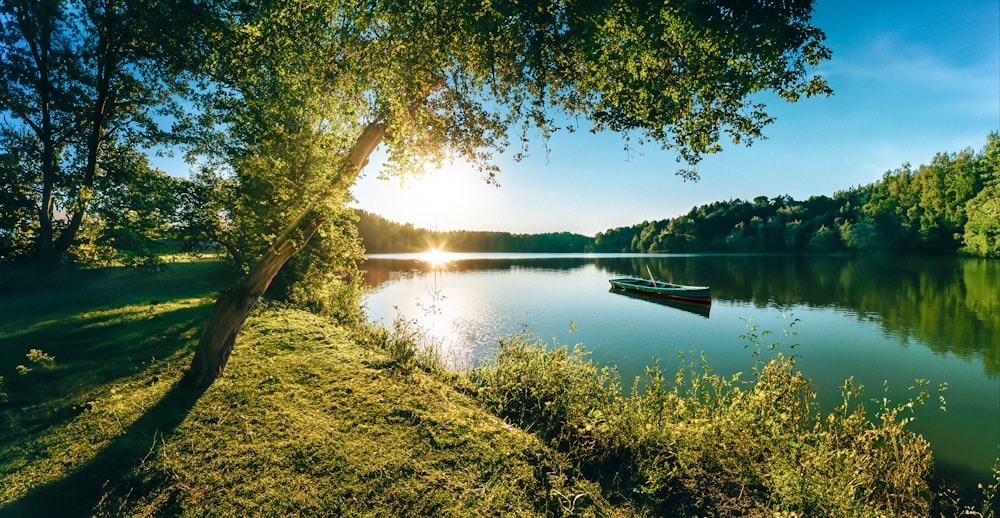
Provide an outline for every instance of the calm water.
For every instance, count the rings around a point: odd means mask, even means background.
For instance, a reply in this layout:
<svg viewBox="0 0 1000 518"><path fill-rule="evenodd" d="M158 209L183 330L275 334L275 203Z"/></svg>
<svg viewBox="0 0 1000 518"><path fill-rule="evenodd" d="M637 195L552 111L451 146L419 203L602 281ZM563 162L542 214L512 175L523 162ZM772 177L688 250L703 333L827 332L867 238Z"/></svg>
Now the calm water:
<svg viewBox="0 0 1000 518"><path fill-rule="evenodd" d="M598 364L617 364L625 386L656 356L668 378L679 364L678 352L690 353L687 361L702 353L718 374L750 373L754 361L740 339L748 319L774 334L766 337L795 347L801 369L813 380L825 411L836 405L844 379L850 376L866 387L866 396L882 398L887 385L890 398L906 401L908 389L917 378L931 380L932 401L918 412L913 428L931 440L939 474L966 487L987 481L1000 444L1000 261L950 258L946 259L749 256L593 254L577 255L504 254L449 254L447 262L433 264L414 254L372 255L364 266L372 289L368 303L370 317L390 325L396 315L414 318L441 344L445 357L458 368L473 365L490 355L498 338L527 329L544 339L570 345L582 342ZM713 303L709 312L695 312L610 292L608 279L621 276L645 277L648 266L657 279L712 287ZM938 410L935 388L947 381L947 411ZM791 319L799 319L788 338L782 331Z"/></svg>

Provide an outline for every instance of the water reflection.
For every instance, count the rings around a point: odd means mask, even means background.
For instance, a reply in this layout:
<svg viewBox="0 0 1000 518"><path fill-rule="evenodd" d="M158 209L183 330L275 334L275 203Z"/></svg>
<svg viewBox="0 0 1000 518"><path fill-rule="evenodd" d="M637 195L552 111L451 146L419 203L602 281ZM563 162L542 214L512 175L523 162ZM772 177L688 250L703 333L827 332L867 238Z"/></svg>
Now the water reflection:
<svg viewBox="0 0 1000 518"><path fill-rule="evenodd" d="M739 336L744 333L744 319L751 317L781 342L800 343L800 367L813 380L823 409L838 405L839 387L847 376L868 387L868 396L880 396L884 381L888 398L901 402L913 396L905 390L918 378L950 384L946 414L927 407L913 426L933 443L938 472L969 487L988 479L1000 436L1000 262L961 258L889 258L675 255L603 255L451 254L448 262L428 262L415 255L382 257L364 264L370 286L369 314L389 323L398 312L420 321L444 347L446 361L461 368L491 355L497 339L528 328L544 339L569 344L582 342L598 364L617 364L626 389L655 356L668 376L679 364L678 351L704 352L715 372L725 375L748 371L752 361ZM657 279L712 288L711 318L608 292L608 278L645 276L648 266ZM802 320L793 338L781 335L788 310Z"/></svg>
<svg viewBox="0 0 1000 518"><path fill-rule="evenodd" d="M609 293L616 295L644 301L654 304L657 304L679 310L708 318L710 317L711 306L706 304L688 303L680 301L663 299L644 296L614 289L609 289Z"/></svg>
<svg viewBox="0 0 1000 518"><path fill-rule="evenodd" d="M739 255L641 255L591 254L569 255L493 254L449 254L450 262L433 264L412 256L386 256L366 263L366 280L373 289L391 280L423 275L435 269L447 272L485 272L523 269L565 272L592 264L609 276L642 277L649 267L656 278L682 284L712 286L713 300L747 304L758 308L803 306L813 308L828 308L853 314L858 320L875 322L902 344L919 343L940 354L950 353L969 361L982 361L984 370L995 380L1000 375L1000 262L967 258L876 257L872 258Z"/></svg>

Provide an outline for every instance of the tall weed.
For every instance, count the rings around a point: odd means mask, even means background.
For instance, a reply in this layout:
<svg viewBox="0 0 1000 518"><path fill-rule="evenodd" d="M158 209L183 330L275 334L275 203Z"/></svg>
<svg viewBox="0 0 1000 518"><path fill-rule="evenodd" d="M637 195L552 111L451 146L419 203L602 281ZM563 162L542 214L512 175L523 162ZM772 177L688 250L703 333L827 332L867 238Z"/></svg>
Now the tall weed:
<svg viewBox="0 0 1000 518"><path fill-rule="evenodd" d="M611 407L620 387L617 372L612 369L599 369L580 345L548 347L542 340L524 333L501 339L495 354L489 364L470 371L470 378L478 388L479 399L492 412L566 449L577 451L579 456L584 455L584 450L597 446L597 437L606 427L605 410Z"/></svg>
<svg viewBox="0 0 1000 518"><path fill-rule="evenodd" d="M498 415L542 437L571 458L582 473L599 481L610 500L626 500L654 515L927 515L933 495L928 486L933 463L929 445L923 438L907 429L913 407L926 402L926 390L904 404L893 404L884 398L877 401L870 416L867 406L859 401L862 391L849 379L844 384L844 404L826 417L819 412L812 383L799 369L794 355L783 353L778 342L765 342L766 333L748 320L744 337L754 362L752 379L715 374L705 360L683 362L672 380L665 378L656 359L635 382L629 395L623 394L616 371L598 368L581 346L548 345L524 333L502 340L491 362L469 372L481 403ZM793 320L784 331L792 337Z"/></svg>
<svg viewBox="0 0 1000 518"><path fill-rule="evenodd" d="M415 320L396 316L391 328L373 324L364 324L356 327L355 336L359 342L369 347L381 350L389 355L389 365L405 372L415 368L444 375L447 371L444 360L441 354L440 343Z"/></svg>

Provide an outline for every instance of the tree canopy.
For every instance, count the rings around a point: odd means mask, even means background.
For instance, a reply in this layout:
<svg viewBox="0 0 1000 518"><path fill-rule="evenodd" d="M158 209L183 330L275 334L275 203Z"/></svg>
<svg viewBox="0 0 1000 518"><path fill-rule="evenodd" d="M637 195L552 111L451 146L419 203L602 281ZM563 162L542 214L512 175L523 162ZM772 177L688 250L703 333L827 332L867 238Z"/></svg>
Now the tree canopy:
<svg viewBox="0 0 1000 518"><path fill-rule="evenodd" d="M824 81L806 70L829 56L820 30L810 25L811 1L785 2L662 4L625 0L610 3L551 1L527 3L508 1L475 3L398 0L302 0L298 1L222 4L220 30L213 32L200 96L208 128L219 133L198 149L233 173L233 196L226 208L232 223L228 248L246 267L248 278L221 297L195 358L189 382L202 385L220 374L247 312L285 264L315 236L340 243L313 257L333 262L349 259L351 234L343 230L341 211L349 187L375 147L384 145L388 158L387 174L411 173L450 157L462 156L494 180L493 152L507 150L512 129L519 132L521 154L537 131L544 140L556 127L556 113L590 123L593 131L614 130L675 149L688 164L696 164L702 154L719 151L723 133L736 142L752 142L771 119L753 95L768 90L787 100L830 92Z"/></svg>
<svg viewBox="0 0 1000 518"><path fill-rule="evenodd" d="M194 3L169 1L153 3L119 0L9 0L0 5L0 153L3 157L4 177L11 187L0 200L4 212L17 214L0 229L0 241L6 242L16 256L31 253L42 261L59 260L78 240L78 234L88 221L90 206L105 194L101 180L122 153L132 153L141 145L162 141L162 135L154 116L175 113L172 95L180 91L176 73L188 58L181 55L181 47L195 49L196 31L187 31L201 10ZM106 187L113 188L113 182L103 182Z"/></svg>
<svg viewBox="0 0 1000 518"><path fill-rule="evenodd" d="M567 0L455 2L416 0L173 1L152 3L128 0L10 0L0 8L2 144L2 173L13 185L0 196L6 214L0 234L11 247L31 246L39 259L52 260L80 241L80 229L90 220L112 228L129 215L113 214L123 186L108 172L120 153L183 135L204 172L213 171L224 180L222 205L227 225L220 241L254 281L246 300L254 300L288 261L316 236L323 252L309 255L330 265L343 264L359 252L343 204L360 168L380 144L388 155L386 175L412 173L451 157L463 157L495 181L492 154L513 148L519 156L557 130L617 131L629 142L651 142L676 151L685 176L704 154L720 151L723 142L752 143L772 120L761 100L765 91L792 102L804 96L830 93L827 84L809 70L830 57L822 31L811 25L812 0L734 2L648 2L644 0L575 3ZM180 204L172 210L196 216ZM299 272L318 271L303 264Z"/></svg>
<svg viewBox="0 0 1000 518"><path fill-rule="evenodd" d="M930 163L913 168L909 163L887 173L878 181L827 196L818 194L800 202L788 196L759 196L750 201L737 199L717 202L692 208L686 215L607 230L596 235L593 250L608 252L776 252L780 253L893 252L953 253L961 248L973 255L995 258L1000 252L1000 220L996 206L998 135L991 132L983 149L977 153L971 148L954 153L939 152Z"/></svg>

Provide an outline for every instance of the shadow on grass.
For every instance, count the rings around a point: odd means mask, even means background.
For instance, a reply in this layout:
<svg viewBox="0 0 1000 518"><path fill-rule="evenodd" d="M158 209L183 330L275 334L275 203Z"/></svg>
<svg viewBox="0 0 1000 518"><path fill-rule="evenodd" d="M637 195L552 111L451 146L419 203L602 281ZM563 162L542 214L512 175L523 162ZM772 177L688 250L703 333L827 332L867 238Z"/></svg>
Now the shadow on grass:
<svg viewBox="0 0 1000 518"><path fill-rule="evenodd" d="M192 389L185 387L178 381L157 404L150 408L121 435L112 441L91 460L71 474L59 480L32 489L23 497L0 509L0 516L58 516L62 517L93 516L95 508L100 502L110 483L130 473L143 462L158 435L169 434L181 423L203 393L204 389Z"/></svg>
<svg viewBox="0 0 1000 518"><path fill-rule="evenodd" d="M132 320L97 315L89 318L70 318L58 320L31 331L0 339L0 358L5 364L0 373L7 376L10 407L25 409L18 416L20 433L40 427L52 427L74 418L78 412L73 408L86 402L88 390L131 375L157 361L175 361L179 358L190 359L182 352L196 342L198 334L212 306L207 298L204 303ZM18 376L12 369L18 363L25 363L24 354L27 348L26 344L35 345L55 355L57 368L53 370L35 369L27 376ZM0 431L0 445L4 441L7 431Z"/></svg>
<svg viewBox="0 0 1000 518"><path fill-rule="evenodd" d="M0 415L0 423L7 417L9 426L0 427L0 449L34 443L41 435L74 419L91 398L105 397L104 386L148 371L151 377L143 382L156 382L156 374L174 371L170 363L190 361L187 351L194 343L211 309L215 293L229 282L228 270L222 261L198 261L172 264L166 271L147 271L123 268L92 270L54 269L32 264L0 264L0 368L9 398ZM149 452L155 435L172 432L203 393L174 386L119 436L88 461L63 478L32 489L19 500L0 504L0 516L90 516L104 492L108 481L116 482L127 476ZM45 368L31 364L25 357L28 350L37 348L55 357L54 367ZM33 369L24 375L15 368L20 363ZM37 455L50 455L42 449Z"/></svg>

